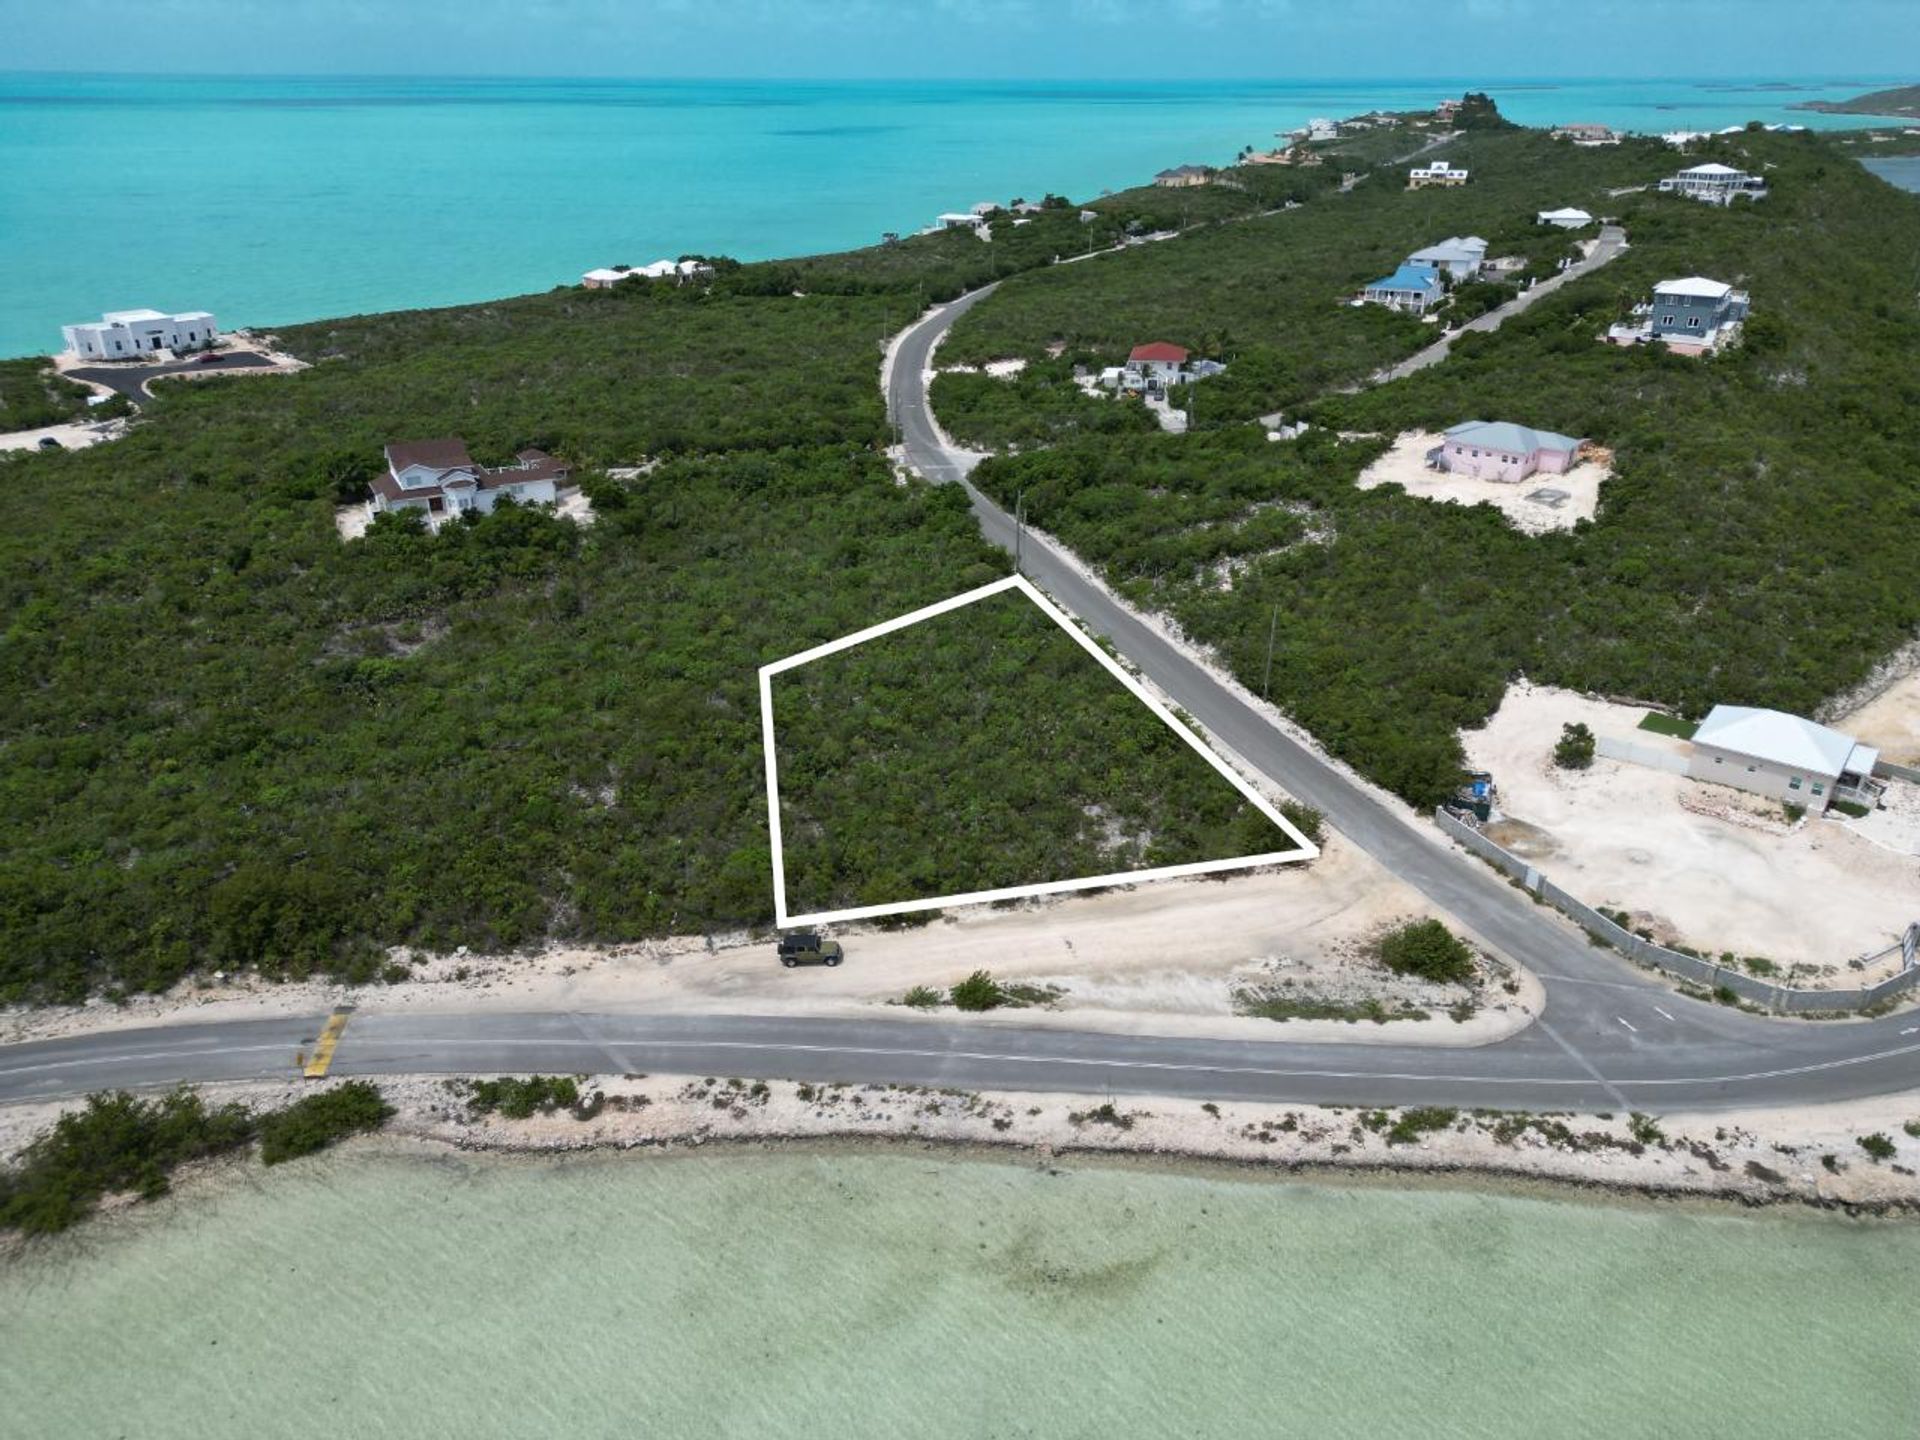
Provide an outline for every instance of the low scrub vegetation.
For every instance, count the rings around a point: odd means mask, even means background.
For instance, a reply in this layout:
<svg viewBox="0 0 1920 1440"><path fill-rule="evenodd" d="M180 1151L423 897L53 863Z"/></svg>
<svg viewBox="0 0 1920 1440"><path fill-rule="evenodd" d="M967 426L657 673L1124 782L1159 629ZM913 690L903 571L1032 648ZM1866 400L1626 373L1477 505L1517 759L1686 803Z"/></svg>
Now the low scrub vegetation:
<svg viewBox="0 0 1920 1440"><path fill-rule="evenodd" d="M573 1077L533 1075L526 1077L504 1077L466 1082L467 1105L474 1114L497 1114L506 1119L525 1119L537 1114L551 1114L560 1108L574 1109L580 1105L581 1097L577 1081Z"/></svg>
<svg viewBox="0 0 1920 1440"><path fill-rule="evenodd" d="M349 1135L377 1130L395 1113L374 1084L364 1081L351 1081L302 1099L283 1109L262 1116L258 1125L261 1159L267 1166L316 1152Z"/></svg>
<svg viewBox="0 0 1920 1440"><path fill-rule="evenodd" d="M1375 946L1376 957L1389 971L1438 983L1462 984L1471 982L1476 972L1473 952L1438 920L1430 918L1405 924L1384 935Z"/></svg>
<svg viewBox="0 0 1920 1440"><path fill-rule="evenodd" d="M392 1113L372 1083L350 1082L307 1097L284 1109L257 1114L237 1102L211 1108L192 1088L182 1087L158 1099L142 1099L122 1091L90 1095L84 1106L66 1114L26 1147L13 1167L0 1172L0 1228L40 1235L63 1230L86 1218L104 1197L123 1193L150 1200L168 1192L172 1173L183 1164L237 1151L260 1139L262 1160L268 1165L317 1151L348 1135L378 1129Z"/></svg>

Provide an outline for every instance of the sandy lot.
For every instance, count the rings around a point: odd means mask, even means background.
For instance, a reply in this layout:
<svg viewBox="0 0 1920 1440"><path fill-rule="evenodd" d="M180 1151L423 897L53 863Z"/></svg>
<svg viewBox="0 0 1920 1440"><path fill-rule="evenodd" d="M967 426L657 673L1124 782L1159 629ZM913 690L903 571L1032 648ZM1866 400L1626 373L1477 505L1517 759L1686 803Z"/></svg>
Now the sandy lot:
<svg viewBox="0 0 1920 1440"><path fill-rule="evenodd" d="M127 421L122 419L82 423L72 422L31 430L0 434L0 450L37 450L42 438L56 439L64 450L77 450L118 438L126 433Z"/></svg>
<svg viewBox="0 0 1920 1440"><path fill-rule="evenodd" d="M1844 962L1891 944L1920 913L1920 861L1869 842L1836 820L1805 820L1789 827L1778 804L1667 772L1597 757L1589 771L1560 771L1549 758L1564 723L1581 720L1596 732L1654 748L1681 745L1635 728L1645 711L1522 682L1511 688L1486 728L1463 735L1469 761L1494 773L1504 823L1489 832L1587 903L1625 910L1663 941L1818 967L1839 984L1860 979Z"/></svg>
<svg viewBox="0 0 1920 1440"><path fill-rule="evenodd" d="M1563 475L1537 475L1519 483L1494 482L1435 470L1427 465L1425 456L1445 438L1433 432L1411 432L1400 435L1390 450L1361 473L1357 482L1362 490L1397 482L1413 495L1438 502L1468 505L1488 503L1502 511L1515 528L1532 535L1572 527L1576 520L1595 516L1601 483L1611 475L1608 467L1585 461ZM1557 505L1530 497L1543 490L1566 492Z"/></svg>
<svg viewBox="0 0 1920 1440"><path fill-rule="evenodd" d="M1833 722L1834 727L1880 749L1884 759L1903 765L1920 766L1920 670L1888 689L1875 699Z"/></svg>
<svg viewBox="0 0 1920 1440"><path fill-rule="evenodd" d="M1053 1006L993 1011L992 1021L1144 1033L1451 1044L1485 1043L1524 1027L1541 1006L1540 986L1531 976L1489 967L1477 1014L1461 1024L1446 1014L1468 991L1393 978L1360 953L1366 941L1395 922L1432 913L1420 895L1385 874L1359 850L1334 836L1318 861L1216 880L1157 882L1095 894L1052 897L1008 908L970 906L920 928L888 931L868 926L832 927L848 951L843 966L782 969L766 939L689 936L610 948L553 948L537 955L419 957L409 981L350 989L321 982L275 985L250 976L211 976L117 1008L106 1004L0 1011L0 1042L121 1025L314 1013L348 999L364 1012L454 1013L490 1009L792 1014L954 1018L953 1010L913 1011L895 1003L915 984L943 988L983 967L1002 980L1060 986L1065 993ZM1233 992L1244 985L1285 985L1290 994L1354 1003L1369 998L1428 1009L1432 1018L1386 1024L1256 1019L1233 1014Z"/></svg>
<svg viewBox="0 0 1920 1440"><path fill-rule="evenodd" d="M1839 1106L1660 1117L1651 1130L1622 1115L1429 1115L1441 1127L1392 1137L1395 1111L1007 1092L980 1093L887 1086L756 1084L722 1078L655 1075L582 1077L580 1091L605 1097L597 1113L583 1120L565 1110L517 1121L471 1114L461 1092L439 1077L387 1077L377 1083L397 1112L383 1135L349 1144L408 1148L424 1142L469 1150L574 1151L595 1148L644 1149L737 1142L856 1140L992 1146L1027 1150L1042 1164L1076 1153L1215 1160L1277 1168L1315 1167L1340 1172L1484 1173L1679 1195L1720 1195L1755 1203L1795 1202L1899 1210L1920 1204L1920 1143L1903 1126L1920 1115L1920 1095L1908 1094ZM203 1086L207 1100L276 1109L319 1087L296 1083ZM42 1104L0 1108L0 1156L7 1156L52 1122L62 1107ZM179 1188L259 1182L255 1162L243 1157L188 1169ZM1873 1162L1857 1143L1868 1134L1884 1135L1895 1149L1889 1161ZM121 1206L108 1203L104 1224Z"/></svg>
<svg viewBox="0 0 1920 1440"><path fill-rule="evenodd" d="M334 520L341 539L349 541L363 537L372 520L372 512L366 501L335 507ZM594 518L591 502L576 485L560 491L553 508L555 514L573 521L579 525L590 525Z"/></svg>

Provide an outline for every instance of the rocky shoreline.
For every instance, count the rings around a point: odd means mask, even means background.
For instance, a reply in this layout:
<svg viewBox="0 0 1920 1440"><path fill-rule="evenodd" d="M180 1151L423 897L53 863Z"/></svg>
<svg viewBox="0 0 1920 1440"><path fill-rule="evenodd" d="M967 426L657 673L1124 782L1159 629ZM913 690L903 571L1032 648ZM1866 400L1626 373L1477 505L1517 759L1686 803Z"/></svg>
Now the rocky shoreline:
<svg viewBox="0 0 1920 1440"><path fill-rule="evenodd" d="M537 1157L640 1151L649 1154L772 1147L904 1147L999 1156L1027 1155L1042 1166L1063 1161L1232 1169L1253 1175L1343 1183L1440 1183L1663 1202L1710 1200L1754 1207L1798 1205L1855 1217L1906 1218L1920 1214L1920 1094L1828 1107L1686 1116L1537 1114L1421 1108L1389 1110L1125 1097L944 1090L924 1087L753 1081L718 1077L612 1075L572 1077L579 1100L514 1117L475 1106L475 1082L436 1076L393 1077L378 1083L395 1112L384 1136L462 1152ZM275 1109L320 1087L293 1081L202 1086L205 1099ZM13 1156L59 1115L57 1103L0 1109L0 1155ZM1875 1156L1859 1143L1862 1136L1882 1136L1891 1148Z"/></svg>

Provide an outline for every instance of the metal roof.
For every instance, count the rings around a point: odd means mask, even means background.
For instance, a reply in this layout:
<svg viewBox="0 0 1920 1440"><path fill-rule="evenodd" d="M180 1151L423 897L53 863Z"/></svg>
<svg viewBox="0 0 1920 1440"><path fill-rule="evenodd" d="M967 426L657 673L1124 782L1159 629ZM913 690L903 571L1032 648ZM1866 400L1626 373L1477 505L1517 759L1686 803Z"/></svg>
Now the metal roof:
<svg viewBox="0 0 1920 1440"><path fill-rule="evenodd" d="M1445 432L1447 439L1513 454L1530 455L1541 450L1561 451L1571 454L1579 449L1582 440L1554 432L1539 430L1509 422L1491 422L1475 420L1455 425Z"/></svg>
<svg viewBox="0 0 1920 1440"><path fill-rule="evenodd" d="M1835 779L1845 772L1869 774L1878 757L1877 751L1848 736L1811 720L1774 710L1717 704L1693 734L1693 743L1708 745L1740 755Z"/></svg>
<svg viewBox="0 0 1920 1440"><path fill-rule="evenodd" d="M1489 242L1477 236L1454 236L1414 253L1409 258L1409 262L1442 263L1480 263L1484 258Z"/></svg>
<svg viewBox="0 0 1920 1440"><path fill-rule="evenodd" d="M1442 288L1439 279L1430 271L1411 264L1403 263L1392 275L1370 283L1365 288L1369 290L1390 290L1432 292Z"/></svg>
<svg viewBox="0 0 1920 1440"><path fill-rule="evenodd" d="M1654 287L1654 294L1670 294L1718 299L1730 294L1732 286L1699 275L1675 280L1662 281Z"/></svg>

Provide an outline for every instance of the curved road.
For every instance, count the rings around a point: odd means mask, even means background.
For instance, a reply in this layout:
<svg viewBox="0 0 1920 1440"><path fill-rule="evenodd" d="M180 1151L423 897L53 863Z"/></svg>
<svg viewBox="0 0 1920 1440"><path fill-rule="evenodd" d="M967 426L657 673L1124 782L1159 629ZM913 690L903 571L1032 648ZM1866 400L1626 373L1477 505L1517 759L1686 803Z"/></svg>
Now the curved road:
<svg viewBox="0 0 1920 1440"><path fill-rule="evenodd" d="M336 1050L331 1073L660 1072L945 1086L1379 1105L1433 1103L1537 1109L1640 1110L1705 1109L1841 1100L1920 1087L1920 1015L1826 1023L1771 1020L1678 998L1372 794L1287 735L1029 532L1022 545L1023 569L1241 757L1491 944L1541 975L1549 1000L1541 1022L1507 1041L1475 1048L1205 1040L1096 1033L906 1017L888 1020L557 1013L369 1014L352 1017ZM312 1044L325 1016L153 1027L0 1047L0 1101L65 1096L110 1086L151 1087L187 1080L290 1077L296 1051ZM930 479L964 485L986 536L1012 550L1013 521L969 484L970 458L947 447L929 411L926 376L936 342L991 286L931 311L899 340L887 400L911 464Z"/></svg>

